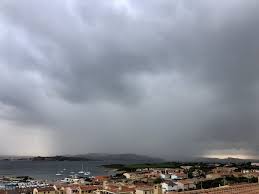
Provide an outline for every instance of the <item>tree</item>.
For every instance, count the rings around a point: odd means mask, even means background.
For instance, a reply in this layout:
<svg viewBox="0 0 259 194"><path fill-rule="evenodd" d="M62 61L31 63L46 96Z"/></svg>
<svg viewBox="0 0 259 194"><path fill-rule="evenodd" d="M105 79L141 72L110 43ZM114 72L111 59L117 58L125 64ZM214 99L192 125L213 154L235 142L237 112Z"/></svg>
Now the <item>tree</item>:
<svg viewBox="0 0 259 194"><path fill-rule="evenodd" d="M157 178L152 182L155 184L159 184L163 181L162 180L161 178Z"/></svg>

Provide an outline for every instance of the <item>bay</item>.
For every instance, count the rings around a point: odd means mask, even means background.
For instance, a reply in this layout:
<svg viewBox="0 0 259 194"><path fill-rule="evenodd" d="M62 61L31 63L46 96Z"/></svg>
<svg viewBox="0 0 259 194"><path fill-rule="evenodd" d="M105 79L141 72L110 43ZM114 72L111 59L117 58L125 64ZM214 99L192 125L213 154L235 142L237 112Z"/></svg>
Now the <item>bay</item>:
<svg viewBox="0 0 259 194"><path fill-rule="evenodd" d="M2 160L0 163L0 176L29 176L36 179L53 181L71 175L71 172L79 173L77 172L81 170L83 164L85 171L91 171L91 176L104 175L109 175L114 174L114 171L101 166L107 164L124 164L133 163L135 162L117 161L119 160L113 161L114 160L102 161L46 161L37 161L17 160L13 160L8 161ZM60 173L60 171L63 171L61 177L57 177L55 173Z"/></svg>

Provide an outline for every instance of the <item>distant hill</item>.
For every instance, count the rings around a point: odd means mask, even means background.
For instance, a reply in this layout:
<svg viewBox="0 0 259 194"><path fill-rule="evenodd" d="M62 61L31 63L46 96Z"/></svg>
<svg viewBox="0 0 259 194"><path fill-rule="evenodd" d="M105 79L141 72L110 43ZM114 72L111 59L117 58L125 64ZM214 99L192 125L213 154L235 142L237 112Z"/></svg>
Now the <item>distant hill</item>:
<svg viewBox="0 0 259 194"><path fill-rule="evenodd" d="M164 160L160 158L159 158L142 155L133 154L129 153L123 154L116 154L98 153L88 153L90 154L78 155L75 156L79 157L83 157L87 158L91 160L97 160L106 161L110 160L127 161L133 161L138 162L136 161L145 162L160 162Z"/></svg>
<svg viewBox="0 0 259 194"><path fill-rule="evenodd" d="M45 157L37 156L39 157L34 157L29 160L36 161L89 161L89 159L84 157L67 156L57 156L49 157Z"/></svg>
<svg viewBox="0 0 259 194"><path fill-rule="evenodd" d="M159 158L155 158L147 156L140 155L134 154L118 154L94 153L90 153L88 154L72 155L52 156L39 156L35 157L27 156L29 157L23 156L25 157L11 156L0 156L0 160L20 160L39 161L113 161L128 162L132 162L136 163L141 162L139 163L146 162L159 162L163 161L163 160Z"/></svg>
<svg viewBox="0 0 259 194"><path fill-rule="evenodd" d="M128 153L122 154L97 153L89 153L87 154L70 155L52 156L39 156L35 157L31 156L0 156L0 160L20 160L41 161L112 161L117 163L116 160L119 163L155 163L164 162L166 161L160 158L141 155ZM229 157L224 159L216 158L209 158L198 157L194 158L169 160L167 161L189 162L195 162L216 163L220 163L224 164L231 163L242 163L246 162L259 163L259 159L247 159L233 158Z"/></svg>

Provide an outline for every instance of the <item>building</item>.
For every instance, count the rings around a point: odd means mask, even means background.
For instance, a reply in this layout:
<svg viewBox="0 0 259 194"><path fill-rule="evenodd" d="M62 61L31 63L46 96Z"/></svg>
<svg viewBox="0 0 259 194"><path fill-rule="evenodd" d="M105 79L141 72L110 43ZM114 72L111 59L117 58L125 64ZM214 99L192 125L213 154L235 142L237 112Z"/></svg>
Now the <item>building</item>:
<svg viewBox="0 0 259 194"><path fill-rule="evenodd" d="M173 173L175 174L171 174L170 178L173 180L182 179L187 178L187 174L183 173Z"/></svg>
<svg viewBox="0 0 259 194"><path fill-rule="evenodd" d="M161 172L160 177L163 179L171 179L171 174L162 174Z"/></svg>
<svg viewBox="0 0 259 194"><path fill-rule="evenodd" d="M168 192L174 191L178 191L180 188L178 186L178 184L177 184L172 181L166 181L162 183L161 182L162 190L162 191L164 194Z"/></svg>
<svg viewBox="0 0 259 194"><path fill-rule="evenodd" d="M135 187L131 187L123 185L109 184L106 182L105 181L102 189L95 190L95 194L135 194Z"/></svg>
<svg viewBox="0 0 259 194"><path fill-rule="evenodd" d="M220 173L211 173L206 175L206 179L214 180L215 179L223 177L224 175Z"/></svg>
<svg viewBox="0 0 259 194"><path fill-rule="evenodd" d="M0 194L7 194L9 193L5 190L0 190Z"/></svg>
<svg viewBox="0 0 259 194"><path fill-rule="evenodd" d="M223 166L225 167L218 167L213 169L212 172L215 173L219 173L223 174L228 175L234 172L236 172L234 171L238 168L232 167L227 167Z"/></svg>
<svg viewBox="0 0 259 194"><path fill-rule="evenodd" d="M191 166L181 166L182 169L187 170L189 170L193 167Z"/></svg>
<svg viewBox="0 0 259 194"><path fill-rule="evenodd" d="M250 173L255 173L253 172L259 173L259 170L255 169L243 169L242 168L241 173L245 174Z"/></svg>
<svg viewBox="0 0 259 194"><path fill-rule="evenodd" d="M257 183L255 184L247 184L231 186L226 186L209 189L203 189L199 190L187 191L181 192L181 194L258 194L259 192L259 184ZM170 192L167 194L176 194L179 192Z"/></svg>
<svg viewBox="0 0 259 194"><path fill-rule="evenodd" d="M109 180L110 177L108 176L95 176L93 180L95 182L103 183L105 181Z"/></svg>
<svg viewBox="0 0 259 194"><path fill-rule="evenodd" d="M151 186L144 186L146 187L136 188L136 190L135 194L154 194L154 188Z"/></svg>
<svg viewBox="0 0 259 194"><path fill-rule="evenodd" d="M155 186L154 184L154 194L162 194L162 186L160 184L156 184Z"/></svg>
<svg viewBox="0 0 259 194"><path fill-rule="evenodd" d="M78 191L79 189L79 194L88 194L91 193L89 194L93 193L99 189L101 189L101 187L100 186L90 185L86 185L82 186L79 186Z"/></svg>
<svg viewBox="0 0 259 194"><path fill-rule="evenodd" d="M131 179L133 177L133 173L124 173L123 176L124 176L128 179Z"/></svg>
<svg viewBox="0 0 259 194"><path fill-rule="evenodd" d="M196 185L192 179L183 179L185 180L180 180L176 182L176 183L181 190L191 190L196 189Z"/></svg>
<svg viewBox="0 0 259 194"><path fill-rule="evenodd" d="M54 187L45 187L43 188L34 188L33 190L33 194L56 194L56 191Z"/></svg>
<svg viewBox="0 0 259 194"><path fill-rule="evenodd" d="M184 173L185 170L181 168L176 168L172 169L165 169L165 174L169 174L180 173Z"/></svg>
<svg viewBox="0 0 259 194"><path fill-rule="evenodd" d="M124 173L123 175L128 179L136 180L137 179L145 178L145 173L143 173L137 172L139 173L135 172L133 173Z"/></svg>

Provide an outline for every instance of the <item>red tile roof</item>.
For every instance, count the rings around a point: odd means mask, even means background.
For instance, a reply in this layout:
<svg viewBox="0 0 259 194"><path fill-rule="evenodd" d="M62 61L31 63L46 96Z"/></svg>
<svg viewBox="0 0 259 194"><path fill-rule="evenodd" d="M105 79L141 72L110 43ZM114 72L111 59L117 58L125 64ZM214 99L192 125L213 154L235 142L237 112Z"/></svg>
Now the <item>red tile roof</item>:
<svg viewBox="0 0 259 194"><path fill-rule="evenodd" d="M7 192L8 191L2 190L0 190L0 194L6 194Z"/></svg>
<svg viewBox="0 0 259 194"><path fill-rule="evenodd" d="M154 188L152 186L146 185L145 186L141 186L136 188L138 190L152 190Z"/></svg>
<svg viewBox="0 0 259 194"><path fill-rule="evenodd" d="M101 186L90 185L86 185L84 186L80 186L81 190L84 191L90 191L94 190L101 189Z"/></svg>
<svg viewBox="0 0 259 194"><path fill-rule="evenodd" d="M94 180L97 181L104 181L109 179L111 177L107 176L95 176Z"/></svg>
<svg viewBox="0 0 259 194"><path fill-rule="evenodd" d="M54 187L45 187L41 188L37 188L38 192L44 192L55 191Z"/></svg>
<svg viewBox="0 0 259 194"><path fill-rule="evenodd" d="M259 192L259 184L257 183L255 184L245 184L230 186L219 187L210 189L205 189L189 191L181 192L181 194L258 194ZM166 194L178 194L178 192L169 192Z"/></svg>
<svg viewBox="0 0 259 194"><path fill-rule="evenodd" d="M106 189L103 189L114 193L124 193L135 192L135 187L132 188L124 186L112 185L108 185Z"/></svg>

